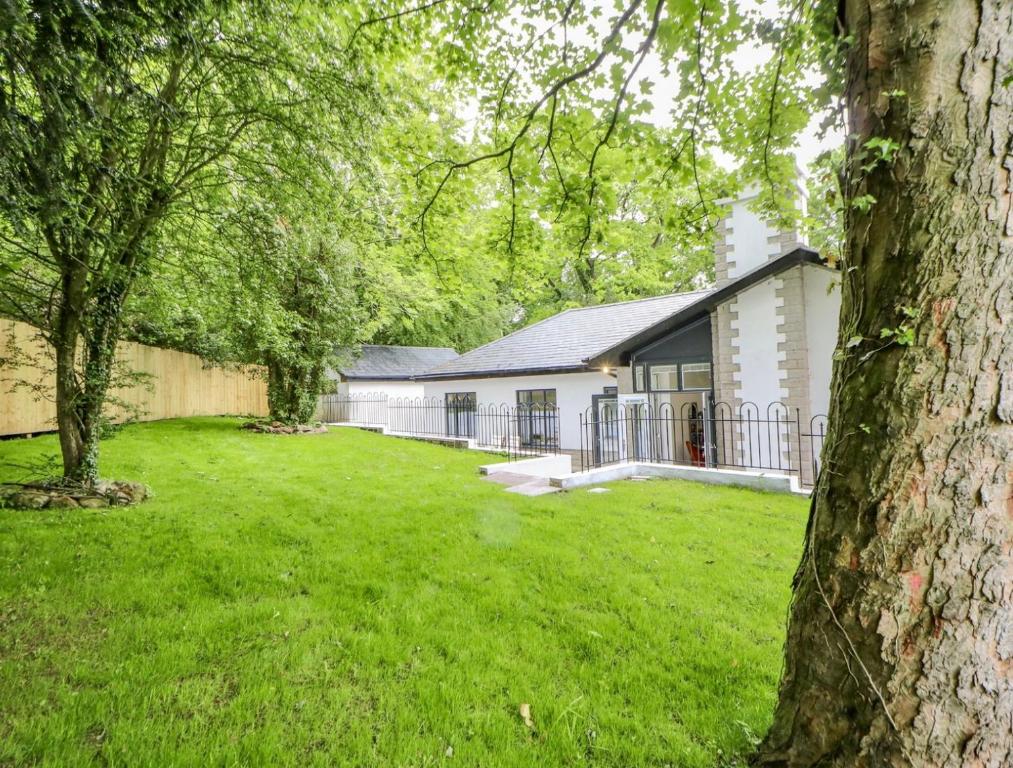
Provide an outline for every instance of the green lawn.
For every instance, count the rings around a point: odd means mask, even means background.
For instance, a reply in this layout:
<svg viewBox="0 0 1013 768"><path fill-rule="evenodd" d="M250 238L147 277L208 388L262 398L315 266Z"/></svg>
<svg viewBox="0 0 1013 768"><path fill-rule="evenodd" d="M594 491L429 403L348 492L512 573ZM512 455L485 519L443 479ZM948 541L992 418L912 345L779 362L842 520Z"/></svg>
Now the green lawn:
<svg viewBox="0 0 1013 768"><path fill-rule="evenodd" d="M488 456L346 429L324 435L276 436L240 432L235 419L189 419L133 426L102 445L105 475L149 483L156 497L140 507L78 512L0 510L0 765L148 765L551 766L734 766L769 722L780 665L783 624L808 505L798 498L677 482L616 483L606 495L577 491L536 498L520 497L479 479L476 469ZM53 436L0 443L0 462L24 463L57 449ZM535 731L525 726L517 710L529 703ZM16 479L24 471L2 465L0 480Z"/></svg>

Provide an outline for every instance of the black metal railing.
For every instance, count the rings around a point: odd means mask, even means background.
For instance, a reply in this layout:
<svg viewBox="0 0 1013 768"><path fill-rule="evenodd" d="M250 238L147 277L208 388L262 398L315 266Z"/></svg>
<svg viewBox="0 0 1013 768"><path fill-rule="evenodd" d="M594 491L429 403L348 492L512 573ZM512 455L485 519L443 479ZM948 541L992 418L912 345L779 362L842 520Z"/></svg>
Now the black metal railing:
<svg viewBox="0 0 1013 768"><path fill-rule="evenodd" d="M778 472L797 476L802 486L813 486L818 474L827 418L822 415L804 419L799 409L775 402L762 409L749 401L735 407L718 402L701 409L691 404L677 409L667 402L656 406L644 403L622 404L608 403L580 414L580 454L582 471L611 464L633 461L715 468Z"/></svg>
<svg viewBox="0 0 1013 768"><path fill-rule="evenodd" d="M317 419L327 423L348 423L366 426L382 427L387 424L388 397L382 393L366 393L368 394L344 395L337 394L321 395L318 399Z"/></svg>
<svg viewBox="0 0 1013 768"><path fill-rule="evenodd" d="M383 427L388 434L432 440L459 445L466 444L506 455L510 461L541 455L554 455L560 452L559 427L561 422L557 406L537 404L529 405L485 404L465 398L448 399L436 397L399 398L380 395L329 395L321 397L318 412L320 420L331 423L343 423L366 427Z"/></svg>

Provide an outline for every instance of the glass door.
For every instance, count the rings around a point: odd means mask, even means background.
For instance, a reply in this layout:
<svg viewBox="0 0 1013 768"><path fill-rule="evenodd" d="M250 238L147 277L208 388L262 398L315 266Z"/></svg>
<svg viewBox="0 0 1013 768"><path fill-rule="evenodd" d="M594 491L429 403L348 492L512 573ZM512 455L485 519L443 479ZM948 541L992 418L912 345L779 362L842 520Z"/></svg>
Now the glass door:
<svg viewBox="0 0 1013 768"><path fill-rule="evenodd" d="M594 460L595 466L619 461L622 453L621 448L621 439L622 431L618 413L618 400L615 394L592 395L593 429L592 437L593 441Z"/></svg>

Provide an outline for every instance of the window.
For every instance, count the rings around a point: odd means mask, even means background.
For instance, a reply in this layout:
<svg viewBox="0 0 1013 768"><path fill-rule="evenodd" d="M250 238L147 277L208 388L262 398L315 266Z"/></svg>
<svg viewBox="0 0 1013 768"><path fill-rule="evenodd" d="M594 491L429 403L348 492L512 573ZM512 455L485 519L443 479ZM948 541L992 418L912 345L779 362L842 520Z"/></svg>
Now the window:
<svg viewBox="0 0 1013 768"><path fill-rule="evenodd" d="M679 382L678 375L678 364L665 364L663 365L651 365L649 370L650 372L650 385L651 391L677 391Z"/></svg>
<svg viewBox="0 0 1013 768"><path fill-rule="evenodd" d="M520 406L549 406L551 407L556 405L556 389L536 389L534 390L518 390L516 394L517 398L517 404Z"/></svg>
<svg viewBox="0 0 1013 768"><path fill-rule="evenodd" d="M681 382L683 390L705 390L711 388L711 367L710 363L687 363L681 365Z"/></svg>
<svg viewBox="0 0 1013 768"><path fill-rule="evenodd" d="M475 392L460 392L456 393L446 393L445 398L446 422L446 435L456 437L473 437L475 433L475 420L477 404L477 397Z"/></svg>
<svg viewBox="0 0 1013 768"><path fill-rule="evenodd" d="M445 400L447 407L462 410L475 410L477 397L475 392L462 392L458 393L446 393Z"/></svg>
<svg viewBox="0 0 1013 768"><path fill-rule="evenodd" d="M645 391L645 367L642 363L634 367L634 392L641 392Z"/></svg>
<svg viewBox="0 0 1013 768"><path fill-rule="evenodd" d="M520 390L516 391L517 403L517 425L521 445L525 447L558 446L558 423L556 405L556 389L538 389L536 390Z"/></svg>

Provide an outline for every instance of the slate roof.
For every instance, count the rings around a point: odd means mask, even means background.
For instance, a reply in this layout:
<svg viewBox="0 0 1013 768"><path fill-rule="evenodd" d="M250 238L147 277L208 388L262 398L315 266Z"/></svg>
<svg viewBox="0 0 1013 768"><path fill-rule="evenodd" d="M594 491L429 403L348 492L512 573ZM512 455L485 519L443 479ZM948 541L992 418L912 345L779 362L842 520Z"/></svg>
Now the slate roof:
<svg viewBox="0 0 1013 768"><path fill-rule="evenodd" d="M418 379L455 378L460 376L503 375L587 369L587 360L683 309L711 292L705 290L661 296L646 299L566 310L432 368Z"/></svg>
<svg viewBox="0 0 1013 768"><path fill-rule="evenodd" d="M459 357L454 349L446 347L423 347L372 345L362 345L361 350L352 361L344 365L338 366L337 370L347 379L396 380L407 380L436 366Z"/></svg>

